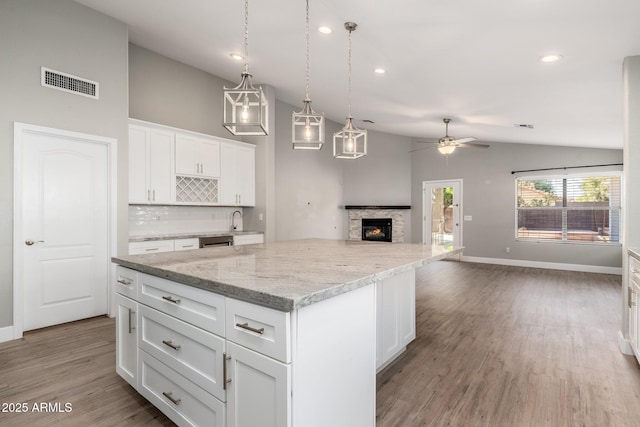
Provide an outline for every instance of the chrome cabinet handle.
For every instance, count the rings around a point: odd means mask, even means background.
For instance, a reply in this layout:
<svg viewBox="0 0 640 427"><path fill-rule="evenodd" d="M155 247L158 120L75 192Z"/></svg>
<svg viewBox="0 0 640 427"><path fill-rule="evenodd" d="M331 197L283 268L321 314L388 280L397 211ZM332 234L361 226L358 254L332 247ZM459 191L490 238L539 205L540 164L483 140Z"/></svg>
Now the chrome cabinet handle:
<svg viewBox="0 0 640 427"><path fill-rule="evenodd" d="M126 286L130 286L131 284L132 283L125 280L121 279L116 281L118 282L116 283L119 283Z"/></svg>
<svg viewBox="0 0 640 427"><path fill-rule="evenodd" d="M147 191L148 195L147 193L147 200L150 201L151 201L151 191L149 188Z"/></svg>
<svg viewBox="0 0 640 427"><path fill-rule="evenodd" d="M135 311L132 311L129 307L128 312L128 332L130 335L135 328L132 325L132 314L135 314Z"/></svg>
<svg viewBox="0 0 640 427"><path fill-rule="evenodd" d="M182 347L179 345L173 344L172 341L168 340L163 340L162 343L171 348L177 351L178 350Z"/></svg>
<svg viewBox="0 0 640 427"><path fill-rule="evenodd" d="M144 250L148 252L152 251L156 251L160 248L147 248Z"/></svg>
<svg viewBox="0 0 640 427"><path fill-rule="evenodd" d="M228 357L226 352L224 352L223 355L223 390L227 390L227 384L231 383L232 379L227 379L227 362L232 359L229 355Z"/></svg>
<svg viewBox="0 0 640 427"><path fill-rule="evenodd" d="M155 201L155 197L156 199L155 194L155 190L152 191L153 196L152 201Z"/></svg>
<svg viewBox="0 0 640 427"><path fill-rule="evenodd" d="M44 240L38 240L34 241L30 239L29 239L25 241L25 243L26 245L31 246L35 244L36 243L40 243L40 242L44 243Z"/></svg>
<svg viewBox="0 0 640 427"><path fill-rule="evenodd" d="M173 398L172 396L172 392L163 392L162 394L168 399L175 405L179 405L181 401L181 399L179 398Z"/></svg>
<svg viewBox="0 0 640 427"><path fill-rule="evenodd" d="M244 324L236 323L236 326L250 331L261 335L264 334L264 328L261 328L257 329L249 326L248 323L242 323Z"/></svg>
<svg viewBox="0 0 640 427"><path fill-rule="evenodd" d="M176 304L180 303L180 299L174 299L170 296L162 296L162 300L163 299L172 303Z"/></svg>

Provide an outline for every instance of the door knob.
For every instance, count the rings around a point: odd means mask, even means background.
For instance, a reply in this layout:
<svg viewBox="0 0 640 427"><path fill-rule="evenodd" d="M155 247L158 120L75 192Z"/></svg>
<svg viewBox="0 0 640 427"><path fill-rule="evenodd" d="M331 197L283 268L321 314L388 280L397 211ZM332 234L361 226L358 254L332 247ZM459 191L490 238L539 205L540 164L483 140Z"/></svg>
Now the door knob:
<svg viewBox="0 0 640 427"><path fill-rule="evenodd" d="M29 239L25 241L25 244L29 246L31 246L36 243L43 242L45 241L41 240L34 241L30 239Z"/></svg>

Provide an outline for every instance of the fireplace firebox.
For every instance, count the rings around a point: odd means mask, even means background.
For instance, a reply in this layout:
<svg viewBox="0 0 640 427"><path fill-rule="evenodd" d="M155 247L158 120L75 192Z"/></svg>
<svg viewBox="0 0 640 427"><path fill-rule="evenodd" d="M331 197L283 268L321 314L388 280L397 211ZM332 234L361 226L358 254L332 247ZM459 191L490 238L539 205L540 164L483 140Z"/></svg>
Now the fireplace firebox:
<svg viewBox="0 0 640 427"><path fill-rule="evenodd" d="M362 240L392 242L392 218L362 218Z"/></svg>

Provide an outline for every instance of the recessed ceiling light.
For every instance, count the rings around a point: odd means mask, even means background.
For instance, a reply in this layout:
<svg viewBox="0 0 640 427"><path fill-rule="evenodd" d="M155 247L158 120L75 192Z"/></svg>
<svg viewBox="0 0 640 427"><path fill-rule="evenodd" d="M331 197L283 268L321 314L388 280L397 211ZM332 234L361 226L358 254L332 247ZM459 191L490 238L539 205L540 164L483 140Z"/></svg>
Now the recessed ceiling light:
<svg viewBox="0 0 640 427"><path fill-rule="evenodd" d="M330 34L334 31L329 27L325 26L322 26L318 28L318 31L323 34Z"/></svg>
<svg viewBox="0 0 640 427"><path fill-rule="evenodd" d="M545 55L539 58L539 61L545 63L549 63L556 62L562 59L562 55L558 54L548 54L550 55Z"/></svg>
<svg viewBox="0 0 640 427"><path fill-rule="evenodd" d="M374 69L374 71L376 74L385 74L386 72L386 70L382 68L378 68Z"/></svg>
<svg viewBox="0 0 640 427"><path fill-rule="evenodd" d="M237 61L240 61L244 59L244 56L238 53L229 53L230 57Z"/></svg>

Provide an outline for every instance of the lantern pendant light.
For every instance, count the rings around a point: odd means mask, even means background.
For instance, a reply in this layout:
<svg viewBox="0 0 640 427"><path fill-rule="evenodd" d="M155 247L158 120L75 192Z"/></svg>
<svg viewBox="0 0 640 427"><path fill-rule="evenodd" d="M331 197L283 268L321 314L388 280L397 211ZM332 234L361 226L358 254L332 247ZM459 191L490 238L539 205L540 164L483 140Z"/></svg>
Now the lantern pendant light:
<svg viewBox="0 0 640 427"><path fill-rule="evenodd" d="M318 150L322 148L324 141L324 114L315 112L311 106L309 86L310 63L309 44L310 46L309 0L306 0L306 96L304 100L304 106L301 111L292 113L292 139L293 149L313 149Z"/></svg>
<svg viewBox="0 0 640 427"><path fill-rule="evenodd" d="M351 33L356 30L358 24L351 22L346 22L344 25L349 34L348 66L349 70L348 101L349 99L348 114L344 128L340 131L334 134L333 139L333 154L335 158L348 159L355 159L367 155L367 131L359 129L353 125L353 118L351 112L351 80L352 76L351 57L352 48Z"/></svg>
<svg viewBox="0 0 640 427"><path fill-rule="evenodd" d="M245 0L244 54L245 62L239 85L233 88L224 87L223 126L234 135L268 135L268 102L261 87L255 88L252 83L252 74L249 73L248 66L249 59L248 48L248 0Z"/></svg>

